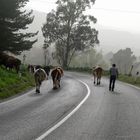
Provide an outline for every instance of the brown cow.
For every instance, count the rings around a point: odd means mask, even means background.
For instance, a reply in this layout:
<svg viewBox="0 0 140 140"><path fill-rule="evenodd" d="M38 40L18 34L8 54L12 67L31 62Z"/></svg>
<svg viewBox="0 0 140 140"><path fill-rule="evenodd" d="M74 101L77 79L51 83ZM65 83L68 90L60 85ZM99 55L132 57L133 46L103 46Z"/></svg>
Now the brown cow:
<svg viewBox="0 0 140 140"><path fill-rule="evenodd" d="M17 73L18 73L20 68L21 62L20 60L12 56L9 56L6 61L6 65L5 63L6 68L13 69L14 67Z"/></svg>
<svg viewBox="0 0 140 140"><path fill-rule="evenodd" d="M62 77L64 73L62 68L61 67L57 67L52 70L51 75L53 82L53 89L56 89L60 87L60 83L61 77Z"/></svg>
<svg viewBox="0 0 140 140"><path fill-rule="evenodd" d="M99 84L100 86L101 78L103 70L101 67L97 66L98 67L93 67L93 71L94 81L94 85L96 82L98 86Z"/></svg>
<svg viewBox="0 0 140 140"><path fill-rule="evenodd" d="M18 73L20 67L21 61L18 59L12 56L10 56L3 52L0 52L0 65L4 65L5 67L11 69L15 68L16 72Z"/></svg>
<svg viewBox="0 0 140 140"><path fill-rule="evenodd" d="M36 86L36 93L40 93L40 88L42 83L45 79L49 79L47 77L47 75L44 69L40 68L38 68L37 70L36 68L34 75Z"/></svg>

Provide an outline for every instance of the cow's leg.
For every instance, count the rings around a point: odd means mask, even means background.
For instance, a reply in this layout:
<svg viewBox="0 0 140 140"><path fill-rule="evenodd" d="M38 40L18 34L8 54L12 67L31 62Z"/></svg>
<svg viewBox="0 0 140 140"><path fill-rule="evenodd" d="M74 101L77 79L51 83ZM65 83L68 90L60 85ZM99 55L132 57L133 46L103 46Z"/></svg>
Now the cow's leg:
<svg viewBox="0 0 140 140"><path fill-rule="evenodd" d="M97 76L97 85L99 85L99 78Z"/></svg>
<svg viewBox="0 0 140 140"><path fill-rule="evenodd" d="M97 85L100 85L100 79L101 78L97 77Z"/></svg>
<svg viewBox="0 0 140 140"><path fill-rule="evenodd" d="M36 93L40 93L40 86L36 86Z"/></svg>
<svg viewBox="0 0 140 140"><path fill-rule="evenodd" d="M58 86L60 89L60 80L58 80Z"/></svg>
<svg viewBox="0 0 140 140"><path fill-rule="evenodd" d="M53 78L53 89L55 89L55 80Z"/></svg>
<svg viewBox="0 0 140 140"><path fill-rule="evenodd" d="M40 86L39 82L36 82L36 93L40 93Z"/></svg>
<svg viewBox="0 0 140 140"><path fill-rule="evenodd" d="M94 85L95 83L96 76L94 74Z"/></svg>
<svg viewBox="0 0 140 140"><path fill-rule="evenodd" d="M100 79L99 77L98 85L100 85Z"/></svg>
<svg viewBox="0 0 140 140"><path fill-rule="evenodd" d="M57 83L56 79L53 79L53 89L57 89L57 84L56 81Z"/></svg>
<svg viewBox="0 0 140 140"><path fill-rule="evenodd" d="M58 81L58 86L60 89L60 84L61 76L59 76Z"/></svg>
<svg viewBox="0 0 140 140"><path fill-rule="evenodd" d="M37 76L35 77L36 89L36 93L40 93L40 88L41 82L40 84L39 77Z"/></svg>

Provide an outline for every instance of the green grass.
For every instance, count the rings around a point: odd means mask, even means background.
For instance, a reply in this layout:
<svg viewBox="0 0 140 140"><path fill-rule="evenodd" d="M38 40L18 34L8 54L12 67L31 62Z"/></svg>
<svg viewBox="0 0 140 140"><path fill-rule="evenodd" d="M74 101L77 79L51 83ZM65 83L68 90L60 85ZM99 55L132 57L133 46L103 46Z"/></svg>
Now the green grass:
<svg viewBox="0 0 140 140"><path fill-rule="evenodd" d="M119 80L130 84L140 87L140 77L137 78L137 79L134 77L126 75L119 75L118 81Z"/></svg>
<svg viewBox="0 0 140 140"><path fill-rule="evenodd" d="M5 70L4 68L0 68L0 100L3 99L13 96L22 92L34 86L35 84L34 85L34 80L33 75L29 74L24 68L22 71L22 75L20 78L19 74L18 74L14 71Z"/></svg>

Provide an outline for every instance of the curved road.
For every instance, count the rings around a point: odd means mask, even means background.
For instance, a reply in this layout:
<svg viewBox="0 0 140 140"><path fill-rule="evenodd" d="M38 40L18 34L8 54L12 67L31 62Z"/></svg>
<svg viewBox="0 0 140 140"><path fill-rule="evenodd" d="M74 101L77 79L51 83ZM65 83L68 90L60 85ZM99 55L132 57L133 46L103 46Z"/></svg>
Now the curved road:
<svg viewBox="0 0 140 140"><path fill-rule="evenodd" d="M44 82L41 89L42 93L38 95L34 93L34 90L28 93L8 101L0 103L0 140L34 140L44 133L50 128L52 127L69 113L87 94L87 90L85 86L75 79L78 79L84 82L90 87L91 93L87 100L75 114L68 119L68 120L46 137L45 136L44 140L140 140L140 134L139 132L140 128L140 90L130 86L117 81L115 89L115 92L108 92L108 79L102 79L102 82L100 86L94 86L91 76L87 74L82 74L71 72L67 72L66 75L68 76L64 76L62 80L62 85L60 89L55 91L52 90L52 82L49 80Z"/></svg>
<svg viewBox="0 0 140 140"><path fill-rule="evenodd" d="M93 83L92 79L90 75L74 73L68 73L71 75L87 83L91 90L91 94L89 98L88 99L78 111L61 126L45 138L44 140L140 140L140 89L135 88L117 81L116 84L115 92L109 92L108 89L108 79L102 79L102 81L101 86L94 86Z"/></svg>
<svg viewBox="0 0 140 140"><path fill-rule="evenodd" d="M78 81L70 77L66 76L64 76L61 81L61 88L57 90L52 90L52 81L50 78L48 81L44 81L44 82L41 88L41 94L36 94L34 89L31 91L21 96L12 99L5 102L0 103L0 140L30 140L35 139L48 129L51 127L65 116L85 97L87 89Z"/></svg>

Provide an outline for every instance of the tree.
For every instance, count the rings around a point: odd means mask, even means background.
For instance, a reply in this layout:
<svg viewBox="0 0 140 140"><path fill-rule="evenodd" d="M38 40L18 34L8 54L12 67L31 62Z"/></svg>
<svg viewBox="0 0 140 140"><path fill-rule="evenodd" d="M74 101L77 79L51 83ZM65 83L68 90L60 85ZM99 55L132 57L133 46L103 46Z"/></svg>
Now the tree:
<svg viewBox="0 0 140 140"><path fill-rule="evenodd" d="M28 33L25 31L28 27L28 25L32 23L34 18L32 15L31 17L32 11L27 12L27 11L23 9L26 4L29 0L0 0L0 51L8 51L16 54L20 54L21 52L25 50L29 50L32 46L37 40L35 39L31 39L38 33Z"/></svg>
<svg viewBox="0 0 140 140"><path fill-rule="evenodd" d="M90 7L93 3L94 5L95 0L57 0L56 5L57 3L57 7L56 11L52 10L51 12L47 14L46 22L43 26L42 29L43 35L48 42L50 44L55 42L56 49L56 53L58 61L64 68L67 68L69 65L73 56L76 51L83 50L89 47L93 47L96 46L94 45L99 43L98 37L98 31L94 28L90 27L97 21L95 17L91 15L85 15L84 13L87 7Z"/></svg>
<svg viewBox="0 0 140 140"><path fill-rule="evenodd" d="M79 52L74 56L70 65L72 67L88 67L93 68L91 67L96 66L98 65L104 68L105 69L109 68L108 67L107 62L106 63L103 57L102 52L98 52L93 48L89 48L89 49L83 52L84 51L80 52Z"/></svg>
<svg viewBox="0 0 140 140"><path fill-rule="evenodd" d="M127 74L129 73L131 68L133 64L136 59L136 58L133 54L133 53L130 48L127 48L123 50L122 49L118 51L118 52L114 54L112 60L111 58L111 62L116 64L118 68L120 73Z"/></svg>

